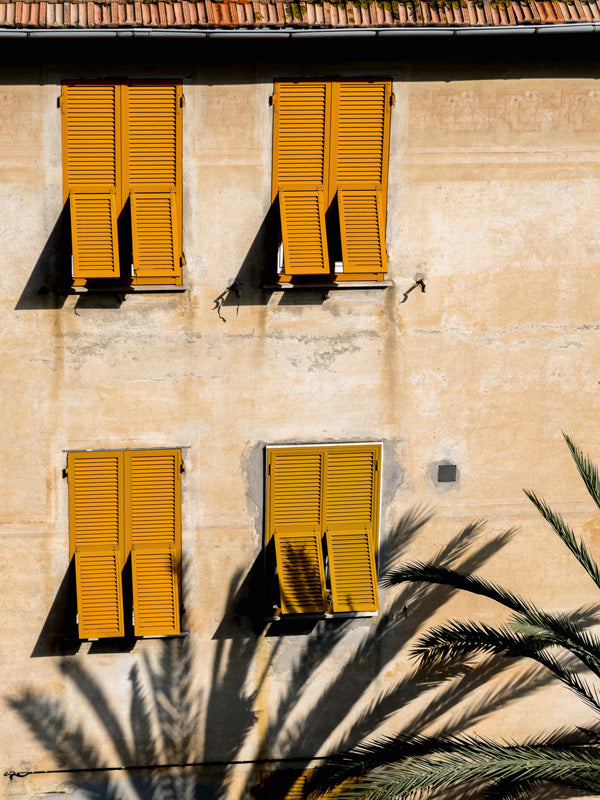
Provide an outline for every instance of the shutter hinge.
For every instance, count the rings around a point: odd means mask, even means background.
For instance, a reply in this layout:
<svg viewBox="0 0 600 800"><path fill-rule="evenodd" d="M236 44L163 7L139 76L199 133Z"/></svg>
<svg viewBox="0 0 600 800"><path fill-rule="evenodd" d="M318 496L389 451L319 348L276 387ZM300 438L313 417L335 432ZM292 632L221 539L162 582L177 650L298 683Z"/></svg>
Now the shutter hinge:
<svg viewBox="0 0 600 800"><path fill-rule="evenodd" d="M377 472L379 469L379 462L377 458L375 461L375 471Z"/></svg>
<svg viewBox="0 0 600 800"><path fill-rule="evenodd" d="M62 95L57 97L57 108L62 108L63 102L63 100Z"/></svg>
<svg viewBox="0 0 600 800"><path fill-rule="evenodd" d="M180 108L186 107L185 106L186 104L185 97L183 94L180 97L180 104L179 102Z"/></svg>
<svg viewBox="0 0 600 800"><path fill-rule="evenodd" d="M184 252L182 252L182 254L180 257L180 266L182 267L187 265L186 257Z"/></svg>
<svg viewBox="0 0 600 800"><path fill-rule="evenodd" d="M390 106L394 106L396 101L395 96L396 95L392 92L390 95Z"/></svg>
<svg viewBox="0 0 600 800"><path fill-rule="evenodd" d="M268 469L267 473L269 477L271 474L271 464L269 461L268 465Z"/></svg>
<svg viewBox="0 0 600 800"><path fill-rule="evenodd" d="M274 95L270 95L268 101L269 106L275 106Z"/></svg>

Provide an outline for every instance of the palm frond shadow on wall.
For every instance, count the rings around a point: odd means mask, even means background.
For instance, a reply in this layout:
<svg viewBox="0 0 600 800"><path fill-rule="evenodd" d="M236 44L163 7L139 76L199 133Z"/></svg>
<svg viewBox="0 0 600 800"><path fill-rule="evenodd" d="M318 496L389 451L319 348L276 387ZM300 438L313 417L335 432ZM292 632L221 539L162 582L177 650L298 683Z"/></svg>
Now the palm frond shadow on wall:
<svg viewBox="0 0 600 800"><path fill-rule="evenodd" d="M381 676L394 665L403 647L456 589L450 586L421 585L415 590L388 594L378 617L368 620L320 621L307 635L270 637L253 631L249 621L237 615L239 635L213 641L211 680L207 689L205 662L196 649L195 637L162 641L138 656L129 672L128 708L124 708L123 693L110 695L116 677L82 654L58 660L67 695L79 698L76 705L31 686L7 700L41 746L52 756L57 769L65 772L78 800L193 800L199 798L284 797L296 774L311 763L315 754L336 752L351 747L395 714L403 731L416 732L436 723L444 711L453 711L451 733L460 732L497 708L532 692L550 678L538 668L497 683L507 661L489 657L475 668L412 669L390 685ZM441 550L435 562L468 571L478 568L503 547L512 535L509 531L476 546L481 524L468 525ZM431 515L417 509L406 514L386 540L379 573L402 556L404 548L429 519ZM472 696L493 678L495 689L483 701ZM234 606L240 576L232 581L229 603ZM282 784L283 766L295 767ZM15 773L24 765L10 765Z"/></svg>

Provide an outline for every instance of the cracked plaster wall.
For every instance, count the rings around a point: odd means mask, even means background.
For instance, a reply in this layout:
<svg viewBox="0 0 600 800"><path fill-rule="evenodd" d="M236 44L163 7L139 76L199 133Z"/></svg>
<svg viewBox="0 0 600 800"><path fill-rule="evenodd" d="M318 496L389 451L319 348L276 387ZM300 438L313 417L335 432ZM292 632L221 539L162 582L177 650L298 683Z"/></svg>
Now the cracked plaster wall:
<svg viewBox="0 0 600 800"><path fill-rule="evenodd" d="M426 559L472 518L490 519L490 534L518 525L521 533L485 567L487 574L554 607L566 595L575 603L589 602L591 592L538 521L520 489L531 485L560 508L597 548L600 524L570 464L560 431L567 431L595 460L600 460L596 407L600 391L599 304L600 92L598 60L555 63L516 56L508 65L494 49L480 62L449 53L429 62L416 53L343 65L322 51L315 62L300 51L294 68L281 53L266 61L180 57L163 68L143 60L106 66L93 48L84 67L68 63L0 69L0 235L3 265L0 310L3 433L0 454L5 467L0 485L3 699L33 684L74 708L78 695L57 668L58 654L40 638L68 563L67 485L61 474L70 449L178 446L184 447L183 510L186 626L197 649L194 679L205 709L219 660L236 639L251 640L252 632L231 615L231 596L261 551L264 444L372 440L384 442L382 541L408 508L433 507L436 517L407 546L407 557ZM64 298L38 293L49 258L44 249L61 209L60 79L177 74L184 80L184 234L186 294ZM260 234L270 201L271 81L280 76L389 74L394 80L387 237L391 288L298 295L260 292L259 285L267 254ZM264 638L250 661L241 656L230 704L251 696L263 675L267 680L250 704L257 722L243 752L255 754L275 697L283 692L305 638ZM86 643L74 657L105 686L121 718L130 698L130 666L159 652L159 642L138 642L131 653L92 653ZM5 703L0 748L6 768L51 769L52 758ZM11 799L73 790L62 775L4 783ZM234 711L211 741L199 741L204 753L219 758L219 742L233 742L238 735ZM336 650L315 679L307 704L315 703L345 657ZM433 480L432 464L457 463L461 480L449 488ZM240 305L227 301L218 314L213 301L243 272ZM382 688L408 668L404 650L373 685ZM452 613L492 613L485 603L455 598ZM547 715L565 720L572 711L561 695ZM520 731L532 713L526 703L510 724ZM349 633L356 647L370 621L359 621ZM116 759L95 722L97 746ZM422 276L427 290L404 293ZM432 621L446 618L446 608L434 611ZM32 659L37 642L46 654Z"/></svg>

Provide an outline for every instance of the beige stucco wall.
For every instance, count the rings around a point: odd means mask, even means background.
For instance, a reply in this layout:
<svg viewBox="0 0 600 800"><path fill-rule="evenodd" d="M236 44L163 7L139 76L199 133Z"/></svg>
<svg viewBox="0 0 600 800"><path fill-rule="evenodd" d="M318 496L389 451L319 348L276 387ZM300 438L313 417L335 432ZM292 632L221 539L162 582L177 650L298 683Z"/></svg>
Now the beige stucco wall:
<svg viewBox="0 0 600 800"><path fill-rule="evenodd" d="M246 617L252 585L235 597L252 565L260 562L263 516L263 447L279 443L384 441L381 553L389 535L410 511L431 509L436 515L404 541L406 558L430 558L470 521L485 518L490 524L470 552L488 544L481 572L553 608L593 602L594 588L538 519L520 489L531 486L560 508L597 553L600 527L560 435L564 429L594 458L600 460L596 413L600 388L599 312L600 88L597 63L584 59L548 65L546 53L523 47L508 65L499 49L428 54L419 50L371 52L348 67L346 51L277 51L179 49L153 68L151 55L108 65L92 44L86 62L57 63L39 51L40 65L0 69L1 410L0 481L2 719L0 747L2 770L54 770L51 734L81 750L81 730L89 737L99 764L118 765L125 759L114 731L121 726L140 763L145 739L162 742L157 718L144 733L132 669L151 696L149 675L171 647L190 662L178 677L170 667L157 683L167 696L174 683L190 690L178 720L183 728L196 713L190 760L222 761L324 753L337 748L352 718L372 699L412 670L406 646L416 632L451 615L497 618L487 601L407 591L395 605L403 612L372 640L382 618L350 622L342 639L336 623L322 623L294 635L256 635ZM61 210L60 80L67 77L180 76L184 83L184 236L186 293L126 296L61 296L38 288L53 285L51 235ZM381 290L281 293L261 292L264 224L269 206L272 79L295 75L390 75L394 80L387 238L391 287ZM129 651L87 643L68 653L60 639L62 584L68 565L66 450L159 446L184 447L183 524L185 627L191 634L184 642L137 641ZM590 714L564 691L543 689L477 723L489 735L517 736L568 721L584 724ZM108 779L101 773L0 778L0 793L12 798L56 796ZM388 726L418 728L425 703L408 685ZM240 304L225 304L218 315L214 302L236 276L243 282ZM432 478L440 460L458 465L457 484L439 484ZM201 776L212 786L221 783L225 768L184 771L183 781ZM254 768L244 765L231 777L230 797L238 798ZM141 796L122 774L109 773L127 797ZM499 550L492 544L497 534L516 526L519 533ZM364 641L371 642L355 668L340 673ZM112 735L107 735L105 704L116 716ZM422 276L427 290L403 294ZM159 762L179 755L157 746ZM397 592L382 592L382 603L393 606Z"/></svg>

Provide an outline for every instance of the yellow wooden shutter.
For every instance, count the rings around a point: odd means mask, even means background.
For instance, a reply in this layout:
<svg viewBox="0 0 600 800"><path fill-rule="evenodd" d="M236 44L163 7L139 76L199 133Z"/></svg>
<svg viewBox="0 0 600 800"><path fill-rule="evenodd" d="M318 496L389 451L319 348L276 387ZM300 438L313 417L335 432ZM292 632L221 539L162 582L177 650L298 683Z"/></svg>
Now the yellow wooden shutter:
<svg viewBox="0 0 600 800"><path fill-rule="evenodd" d="M332 126L331 181L337 190L344 273L384 273L387 268L385 245L386 207L388 170L391 82L375 81L338 81L332 85Z"/></svg>
<svg viewBox="0 0 600 800"><path fill-rule="evenodd" d="M116 219L121 209L119 191L121 165L119 144L120 132L119 112L120 90L118 86L107 84L84 84L63 84L61 100L63 149L63 192L65 201L70 197L74 265L74 279L119 277L119 265L116 226Z"/></svg>
<svg viewBox="0 0 600 800"><path fill-rule="evenodd" d="M326 534L329 562L333 612L375 612L378 608L378 597L373 542L373 532L371 528L356 529L333 526L327 529Z"/></svg>
<svg viewBox="0 0 600 800"><path fill-rule="evenodd" d="M324 188L326 200L328 195L329 143L330 120L330 83L323 81L299 81L295 82L279 82L275 84L273 102L274 106L272 196L274 201L280 189L311 189L318 185Z"/></svg>
<svg viewBox="0 0 600 800"><path fill-rule="evenodd" d="M278 195L281 221L285 273L291 275L329 273L329 262L325 222L325 212L329 204L330 95L331 83L322 81L276 82L274 93L273 161L272 184L273 201Z"/></svg>
<svg viewBox="0 0 600 800"><path fill-rule="evenodd" d="M276 772L262 772L260 776L261 789L269 793L265 795L273 800L308 800L314 794L310 784L315 772L315 768L308 768L302 771L296 770L280 770ZM315 796L315 800L320 797L332 800L340 796L347 789L357 784L359 780L354 777L341 783L332 790L320 792ZM258 793L258 797L264 797L263 793Z"/></svg>
<svg viewBox="0 0 600 800"><path fill-rule="evenodd" d="M63 148L63 183L64 199L66 200L70 192L91 185L99 185L111 186L116 189L120 170L120 155L118 146L119 132L118 108L119 104L119 87L111 84L84 84L63 84L61 100Z"/></svg>
<svg viewBox="0 0 600 800"><path fill-rule="evenodd" d="M124 636L121 565L124 540L123 455L119 452L94 452L90 453L69 453L67 458L69 493L70 555L75 561L79 634L82 639Z"/></svg>
<svg viewBox="0 0 600 800"><path fill-rule="evenodd" d="M79 638L90 639L113 637L120 637L124 635L122 590L121 577L122 569L119 549L111 551L104 549L87 549L75 551L75 569L77 592L77 605Z"/></svg>
<svg viewBox="0 0 600 800"><path fill-rule="evenodd" d="M281 610L282 614L295 613L321 613L326 611L327 605L323 556L320 530L297 526L295 530L288 528L284 531L275 529L274 536L280 594Z"/></svg>
<svg viewBox="0 0 600 800"><path fill-rule="evenodd" d="M180 254L181 250L178 241L177 208L175 191L165 192L140 192L131 190L131 205L132 237L134 270L136 278L154 279L159 273L161 278L171 277L174 284L181 276Z"/></svg>
<svg viewBox="0 0 600 800"><path fill-rule="evenodd" d="M362 81L335 81L332 87L332 132L331 179L337 187L350 185L370 188L381 184L385 198L387 192L391 83L387 81Z"/></svg>
<svg viewBox="0 0 600 800"><path fill-rule="evenodd" d="M131 84L123 85L123 190L131 194L134 279L136 283L182 283L181 265L182 256L181 241L182 202L181 183L181 85L177 84Z"/></svg>
<svg viewBox="0 0 600 800"><path fill-rule="evenodd" d="M323 456L319 447L301 448L271 448L268 453L268 476L267 541L271 538L275 529L285 530L288 525L300 525L310 529L321 528L322 510L321 485L323 468L322 464Z"/></svg>
<svg viewBox="0 0 600 800"><path fill-rule="evenodd" d="M385 246L385 216L381 186L372 190L358 189L357 190L340 188L338 192L338 201L343 265L345 273L385 272L387 268L387 258Z"/></svg>
<svg viewBox="0 0 600 800"><path fill-rule="evenodd" d="M380 445L350 445L327 448L325 452L324 475L324 523L327 541L332 594L332 608L333 612L350 611L376 611L378 606L375 558L375 538L378 527Z"/></svg>
<svg viewBox="0 0 600 800"><path fill-rule="evenodd" d="M181 455L179 450L149 450L145 451L125 451L127 485L126 517L132 556L132 572L134 615L134 631L137 636L178 634L180 630L178 589L181 555L181 484L180 475Z"/></svg>
<svg viewBox="0 0 600 800"><path fill-rule="evenodd" d="M313 190L302 191L298 190L280 190L279 197L282 236L284 252L284 272L292 275L329 273L329 260L326 235L323 191L320 187Z"/></svg>
<svg viewBox="0 0 600 800"><path fill-rule="evenodd" d="M321 539L323 455L319 448L277 448L269 451L268 462L267 540L274 536L281 601L282 613L297 613L322 612L326 610L326 595L324 565Z"/></svg>
<svg viewBox="0 0 600 800"><path fill-rule="evenodd" d="M72 236L73 260L73 277L86 279L95 278L118 278L120 273L117 232L117 216L115 191L100 191L94 187L82 187L81 191L71 191L69 200Z"/></svg>

